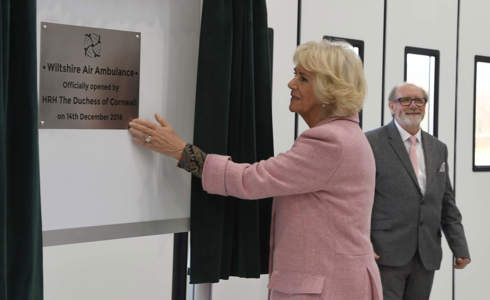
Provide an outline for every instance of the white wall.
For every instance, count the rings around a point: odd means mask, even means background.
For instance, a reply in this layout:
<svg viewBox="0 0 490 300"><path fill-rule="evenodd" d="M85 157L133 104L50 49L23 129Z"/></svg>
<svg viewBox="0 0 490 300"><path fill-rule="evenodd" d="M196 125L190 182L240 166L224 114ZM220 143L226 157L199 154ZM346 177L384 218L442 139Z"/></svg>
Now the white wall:
<svg viewBox="0 0 490 300"><path fill-rule="evenodd" d="M267 0L268 18L268 27L273 28L274 32L273 73L273 97L272 101L273 115L274 151L276 155L290 149L294 141L294 114L289 111L290 95L290 90L287 85L292 78L294 72L293 55L296 48L297 14L297 0Z"/></svg>
<svg viewBox="0 0 490 300"><path fill-rule="evenodd" d="M115 240L47 247L44 248L44 299L49 300L103 300L107 299L130 300L139 299L152 300L171 299L173 251L173 234L168 234Z"/></svg>
<svg viewBox="0 0 490 300"><path fill-rule="evenodd" d="M472 172L473 114L474 55L490 56L490 41L487 33L490 26L490 20L488 16L490 5L489 1L462 0L460 16L461 20L460 27L459 77L458 92L457 115L456 180L456 200L462 212L465 229L469 245L472 262L465 270L456 272L456 300L477 299L489 299L488 290L490 263L490 240L488 230L490 226L490 219L487 214L490 210L489 194L490 172Z"/></svg>

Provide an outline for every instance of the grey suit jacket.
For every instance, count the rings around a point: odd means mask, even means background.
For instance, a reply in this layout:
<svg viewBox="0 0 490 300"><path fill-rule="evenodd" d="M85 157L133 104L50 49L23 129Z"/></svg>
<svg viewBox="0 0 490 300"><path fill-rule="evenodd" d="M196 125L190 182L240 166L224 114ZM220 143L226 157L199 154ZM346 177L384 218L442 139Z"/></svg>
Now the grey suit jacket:
<svg viewBox="0 0 490 300"><path fill-rule="evenodd" d="M447 153L447 146L428 133L422 132L422 142L426 167L426 193L422 195L406 149L394 121L387 125L366 133L368 140L371 145L376 161L376 178L375 199L372 213L371 238L375 251L380 257L378 262L382 265L393 266L401 266L407 264L417 251L426 269L431 270L439 269L442 256L441 241L441 228L444 233L451 249L456 257L469 257L469 252L461 220L461 215L455 203L453 190L448 176Z"/></svg>

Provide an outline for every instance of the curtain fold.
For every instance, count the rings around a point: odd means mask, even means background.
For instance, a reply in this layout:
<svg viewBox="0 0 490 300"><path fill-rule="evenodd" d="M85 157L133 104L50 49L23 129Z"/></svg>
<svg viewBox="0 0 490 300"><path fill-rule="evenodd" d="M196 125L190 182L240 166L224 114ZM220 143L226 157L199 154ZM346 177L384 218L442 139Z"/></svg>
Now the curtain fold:
<svg viewBox="0 0 490 300"><path fill-rule="evenodd" d="M36 26L36 0L1 0L0 11L0 162L0 300L43 300L42 245L38 144L37 85Z"/></svg>
<svg viewBox="0 0 490 300"><path fill-rule="evenodd" d="M194 134L194 143L208 153L213 153L230 155L234 161L252 163L273 156L271 90L271 65L265 0L204 0L203 4L197 82ZM215 282L233 276L256 278L268 271L270 224L272 199L254 201L210 195L202 190L200 179L193 178L191 197L191 283Z"/></svg>

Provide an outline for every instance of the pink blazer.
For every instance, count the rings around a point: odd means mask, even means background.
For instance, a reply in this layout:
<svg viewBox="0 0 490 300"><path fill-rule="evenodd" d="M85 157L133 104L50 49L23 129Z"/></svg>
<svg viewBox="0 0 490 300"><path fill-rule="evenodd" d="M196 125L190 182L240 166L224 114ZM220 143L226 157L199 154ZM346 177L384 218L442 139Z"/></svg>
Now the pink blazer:
<svg viewBox="0 0 490 300"><path fill-rule="evenodd" d="M357 115L345 118L336 118L323 121L316 126L305 131L296 141L290 150L273 158L253 164L241 164L232 162L228 156L207 155L202 176L203 189L210 193L233 196L245 199L257 199L274 196L272 214L269 295L272 300L287 299L291 300L310 299L339 300L382 300L382 292L379 271L374 258L370 237L370 225L375 183L375 161L369 144L358 124Z"/></svg>

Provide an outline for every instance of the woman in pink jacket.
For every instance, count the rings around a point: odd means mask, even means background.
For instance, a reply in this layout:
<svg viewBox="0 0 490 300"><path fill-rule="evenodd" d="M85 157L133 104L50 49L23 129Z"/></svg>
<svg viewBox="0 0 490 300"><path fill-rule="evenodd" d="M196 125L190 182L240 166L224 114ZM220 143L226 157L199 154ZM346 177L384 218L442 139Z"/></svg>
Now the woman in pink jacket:
<svg viewBox="0 0 490 300"><path fill-rule="evenodd" d="M290 150L270 159L252 164L235 163L227 156L206 154L195 146L183 142L164 119L155 114L158 124L137 119L130 122L130 130L136 143L179 160L178 166L202 177L203 189L210 193L247 199L274 197L272 222L271 226L270 299L382 300L381 283L370 240L370 220L374 196L375 176L375 161L370 147L359 126L357 113L361 110L365 95L366 85L361 61L348 44L322 41L306 43L298 47L294 55L295 75L288 85L291 90L290 111L299 113L310 128L300 135Z"/></svg>

